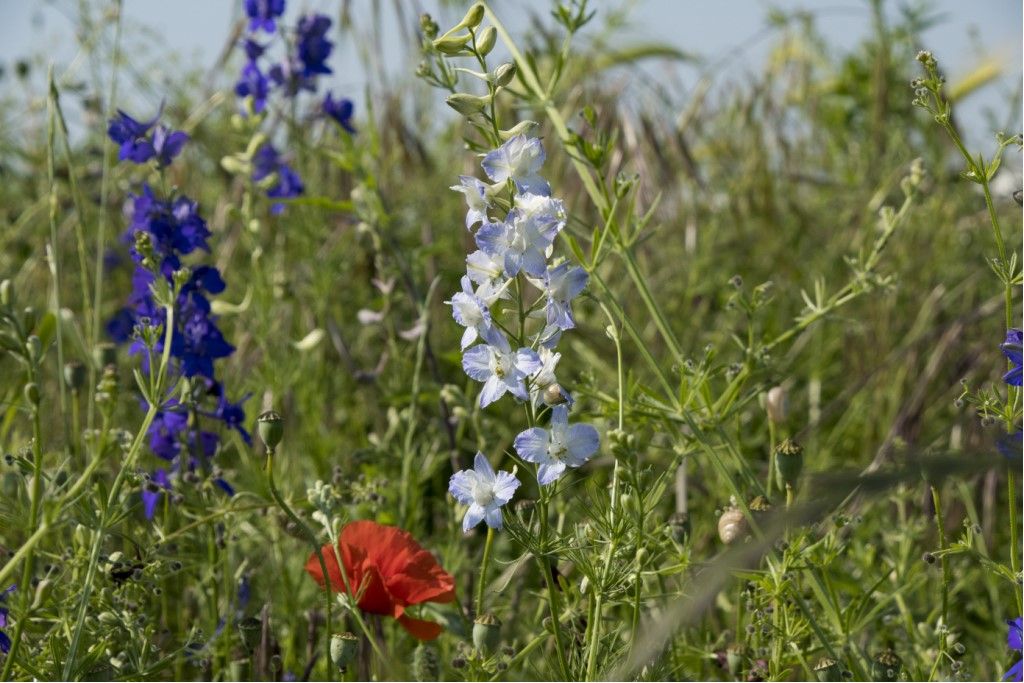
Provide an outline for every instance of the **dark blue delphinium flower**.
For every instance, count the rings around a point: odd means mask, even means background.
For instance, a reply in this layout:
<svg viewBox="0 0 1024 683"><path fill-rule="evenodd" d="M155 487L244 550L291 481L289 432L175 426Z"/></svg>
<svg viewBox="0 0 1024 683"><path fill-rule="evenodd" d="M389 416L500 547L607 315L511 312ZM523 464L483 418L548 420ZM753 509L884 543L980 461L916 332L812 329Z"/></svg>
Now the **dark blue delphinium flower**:
<svg viewBox="0 0 1024 683"><path fill-rule="evenodd" d="M340 98L334 101L332 93L328 92L322 104L322 112L334 120L344 129L353 135L356 132L351 120L354 112L354 104L349 98Z"/></svg>
<svg viewBox="0 0 1024 683"><path fill-rule="evenodd" d="M183 311L181 328L173 334L170 354L180 360L182 374L187 377L201 376L212 379L214 375L213 360L230 356L235 350L233 346L227 342L214 320L208 313L194 306L192 311Z"/></svg>
<svg viewBox="0 0 1024 683"><path fill-rule="evenodd" d="M1019 654L1022 652L1022 625L1022 618L1018 618L1005 621L1008 627L1007 640L1008 647L1014 650ZM1001 680L1012 680L1019 681L1024 680L1024 669L1021 668L1024 663L1024 658L1016 662L1006 673Z"/></svg>
<svg viewBox="0 0 1024 683"><path fill-rule="evenodd" d="M174 131L159 124L154 131L152 141L152 148L159 167L167 167L180 152L189 138L187 134L181 131Z"/></svg>
<svg viewBox="0 0 1024 683"><path fill-rule="evenodd" d="M230 402L222 392L219 397L216 410L211 413L206 413L207 416L222 421L229 429L235 429L246 443L252 445L251 436L244 426L245 416L243 405L252 395L248 394L235 403ZM224 392L221 386L217 383L215 391Z"/></svg>
<svg viewBox="0 0 1024 683"><path fill-rule="evenodd" d="M156 123L160 116L160 111L151 121L141 122L136 120L121 110L118 110L118 115L110 120L107 133L111 140L120 145L119 160L129 160L139 164L144 163L153 157L154 151L152 143L148 138L149 131Z"/></svg>
<svg viewBox="0 0 1024 683"><path fill-rule="evenodd" d="M239 79L235 85L235 92L237 96L243 98L252 96L253 100L253 110L257 113L262 112L265 108L270 85L267 76L262 72L255 61L250 60L242 69Z"/></svg>
<svg viewBox="0 0 1024 683"><path fill-rule="evenodd" d="M3 629L7 628L9 624L9 611L5 604L8 595L17 589L17 585L13 584L0 593L0 652L5 654L10 652L11 644L11 640L6 634Z"/></svg>
<svg viewBox="0 0 1024 683"><path fill-rule="evenodd" d="M1022 331L1019 329L1009 329L1007 333L1005 341L1000 347L1003 353L1006 357L1014 366L1002 377L1007 384L1014 386L1021 386L1022 384L1022 352Z"/></svg>
<svg viewBox="0 0 1024 683"><path fill-rule="evenodd" d="M156 507L165 491L170 489L170 480L166 469L160 468L155 471L150 480L143 488L142 497L145 517L151 520L154 516Z"/></svg>
<svg viewBox="0 0 1024 683"><path fill-rule="evenodd" d="M1019 425L1013 433L1003 433L996 439L996 447L999 453L1008 459L1015 460L1022 457L1022 431Z"/></svg>
<svg viewBox="0 0 1024 683"><path fill-rule="evenodd" d="M157 413L148 431L150 450L156 455L166 460L174 460L180 452L182 434L188 429L188 418L183 407L173 398Z"/></svg>
<svg viewBox="0 0 1024 683"><path fill-rule="evenodd" d="M245 11L250 20L248 29L253 32L261 30L272 34L276 29L275 19L283 14L285 7L285 0L245 0Z"/></svg>
<svg viewBox="0 0 1024 683"><path fill-rule="evenodd" d="M304 186L300 177L284 160L283 156L270 143L266 143L258 150L253 159L253 180L257 182L276 173L276 182L267 190L267 196L273 198L288 198L300 196L304 191ZM272 213L279 214L284 209L284 205L279 203L272 206Z"/></svg>
<svg viewBox="0 0 1024 683"><path fill-rule="evenodd" d="M304 15L300 20L297 27L298 41L298 57L303 65L303 74L307 76L319 74L331 74L331 70L325 63L333 48L333 43L326 38L326 34L332 23L328 17L318 14Z"/></svg>
<svg viewBox="0 0 1024 683"><path fill-rule="evenodd" d="M305 73L305 68L301 61L293 57L272 66L269 71L270 78L276 86L280 87L286 97L294 97L302 90L316 92L316 75Z"/></svg>

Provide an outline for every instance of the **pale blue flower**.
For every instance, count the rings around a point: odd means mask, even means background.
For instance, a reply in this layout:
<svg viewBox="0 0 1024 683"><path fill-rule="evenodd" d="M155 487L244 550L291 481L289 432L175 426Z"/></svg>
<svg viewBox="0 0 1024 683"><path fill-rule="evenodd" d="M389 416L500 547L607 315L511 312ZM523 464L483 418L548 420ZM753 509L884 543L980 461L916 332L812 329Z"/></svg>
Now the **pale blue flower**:
<svg viewBox="0 0 1024 683"><path fill-rule="evenodd" d="M480 344L465 351L462 363L466 374L475 380L484 383L479 400L479 406L483 408L497 400L507 392L524 401L529 400L525 384L526 378L539 370L542 365L537 353L530 348L523 348L513 351L504 335L497 330L488 344Z"/></svg>
<svg viewBox="0 0 1024 683"><path fill-rule="evenodd" d="M490 528L501 529L503 525L501 507L510 501L521 482L513 474L503 471L495 472L484 455L478 451L475 457L473 470L462 470L452 475L449 484L449 492L460 503L469 506L463 520L463 531L467 532L483 520Z"/></svg>
<svg viewBox="0 0 1024 683"><path fill-rule="evenodd" d="M561 330L566 330L576 327L571 307L571 301L581 293L587 284L588 276L583 268L571 265L566 261L554 267L549 267L545 273L543 281L543 289L547 297L545 309L548 326L554 326Z"/></svg>
<svg viewBox="0 0 1024 683"><path fill-rule="evenodd" d="M487 210L490 205L487 195L488 186L474 176L460 176L461 185L456 185L449 188L465 195L468 208L466 216L466 228L471 229L476 222L488 223Z"/></svg>
<svg viewBox="0 0 1024 683"><path fill-rule="evenodd" d="M497 329L493 324L489 309L499 295L498 291L494 290L490 282L486 282L474 290L472 282L468 276L463 276L461 280L462 291L454 294L451 300L444 302L452 306L453 317L457 323L466 328L461 341L461 349L465 349L479 337L487 341L492 340Z"/></svg>
<svg viewBox="0 0 1024 683"><path fill-rule="evenodd" d="M496 287L504 280L504 264L503 259L497 259L483 250L478 249L467 256L467 275L474 283L481 285L489 283Z"/></svg>
<svg viewBox="0 0 1024 683"><path fill-rule="evenodd" d="M552 409L551 420L548 430L538 427L525 430L515 438L514 447L516 451L524 460L538 464L538 484L547 485L559 479L567 467L579 468L595 454L599 446L599 436L597 431L592 425L584 424L568 425L568 408L565 404L556 406Z"/></svg>
<svg viewBox="0 0 1024 683"><path fill-rule="evenodd" d="M478 247L496 260L503 263L505 275L510 278L516 276L522 269L526 274L541 277L546 269L546 253L552 242L553 236L549 237L550 231L546 224L526 217L517 208L510 212L503 223L484 223L477 233L476 240Z"/></svg>
<svg viewBox="0 0 1024 683"><path fill-rule="evenodd" d="M520 220L532 221L534 229L542 235L550 245L565 226L567 215L562 200L532 193L517 194L514 201Z"/></svg>
<svg viewBox="0 0 1024 683"><path fill-rule="evenodd" d="M482 167L490 179L495 182L504 182L511 178L519 192L529 192L540 195L550 195L550 185L537 173L545 161L545 154L541 141L536 138L527 138L523 135L517 135L509 140L500 147L487 154L482 161Z"/></svg>

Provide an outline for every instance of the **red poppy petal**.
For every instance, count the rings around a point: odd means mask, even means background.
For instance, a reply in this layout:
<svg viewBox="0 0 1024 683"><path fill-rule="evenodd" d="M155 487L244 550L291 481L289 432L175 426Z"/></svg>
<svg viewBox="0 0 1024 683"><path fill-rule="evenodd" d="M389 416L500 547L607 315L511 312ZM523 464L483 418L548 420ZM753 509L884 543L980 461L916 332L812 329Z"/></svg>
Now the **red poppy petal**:
<svg viewBox="0 0 1024 683"><path fill-rule="evenodd" d="M402 570L422 548L409 533L393 526L382 525L369 520L360 520L348 524L343 530L341 536L341 544L363 550L367 559L377 566L382 576L387 577Z"/></svg>
<svg viewBox="0 0 1024 683"><path fill-rule="evenodd" d="M376 567L367 563L364 567L364 584L359 586L353 586L353 590L358 594L362 590L362 595L358 604L359 608L368 613L387 615L398 618L402 613L404 605L391 594Z"/></svg>
<svg viewBox="0 0 1024 683"><path fill-rule="evenodd" d="M344 583L333 550L329 544L322 546L321 551L324 557L333 590L341 592L344 592ZM306 570L315 581L322 586L324 585L324 578L322 569L317 555L314 551L310 555L305 566Z"/></svg>
<svg viewBox="0 0 1024 683"><path fill-rule="evenodd" d="M411 635L420 640L433 640L437 638L444 629L439 623L417 619L404 615L398 617L398 621Z"/></svg>
<svg viewBox="0 0 1024 683"><path fill-rule="evenodd" d="M412 561L399 572L388 579L388 590L409 604L416 604L427 601L448 602L454 600L454 578L442 569L430 553L422 550L414 556Z"/></svg>

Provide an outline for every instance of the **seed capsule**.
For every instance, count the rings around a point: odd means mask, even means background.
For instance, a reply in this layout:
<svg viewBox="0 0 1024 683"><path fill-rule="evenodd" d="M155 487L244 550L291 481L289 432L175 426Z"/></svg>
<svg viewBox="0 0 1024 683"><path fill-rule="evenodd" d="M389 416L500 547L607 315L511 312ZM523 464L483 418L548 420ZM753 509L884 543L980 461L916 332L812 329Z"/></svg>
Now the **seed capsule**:
<svg viewBox="0 0 1024 683"><path fill-rule="evenodd" d="M822 658L814 668L814 671L819 681L842 681L842 668L836 660L829 658Z"/></svg>
<svg viewBox="0 0 1024 683"><path fill-rule="evenodd" d="M330 643L330 653L331 659L334 664L340 671L344 671L354 658L357 653L358 647L358 640L356 636L350 632L346 632L338 634L333 634Z"/></svg>
<svg viewBox="0 0 1024 683"><path fill-rule="evenodd" d="M478 651L485 652L493 652L500 646L500 636L501 622L492 614L486 613L481 615L475 620L472 635L474 645Z"/></svg>
<svg viewBox="0 0 1024 683"><path fill-rule="evenodd" d="M797 442L785 438L776 448L776 471L779 481L786 486L794 487L803 467L803 449Z"/></svg>
<svg viewBox="0 0 1024 683"><path fill-rule="evenodd" d="M895 681L899 679L902 668L902 660L891 648L887 648L876 654L872 662L871 669L871 675L873 680L878 681Z"/></svg>
<svg viewBox="0 0 1024 683"><path fill-rule="evenodd" d="M280 414L275 411L271 410L263 413L257 418L257 427L260 438L266 446L268 451L274 451L283 438L283 419Z"/></svg>
<svg viewBox="0 0 1024 683"><path fill-rule="evenodd" d="M238 628L244 647L250 654L254 652L260 641L262 627L262 623L259 619L252 617L241 620L238 624Z"/></svg>

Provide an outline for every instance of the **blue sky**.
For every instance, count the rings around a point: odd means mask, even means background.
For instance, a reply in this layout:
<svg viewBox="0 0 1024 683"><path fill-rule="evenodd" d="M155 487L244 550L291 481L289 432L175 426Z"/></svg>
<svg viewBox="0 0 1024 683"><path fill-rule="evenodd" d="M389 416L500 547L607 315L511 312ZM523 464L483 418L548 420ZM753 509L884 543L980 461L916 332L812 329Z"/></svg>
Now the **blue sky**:
<svg viewBox="0 0 1024 683"><path fill-rule="evenodd" d="M738 78L746 71L756 70L767 54L773 40L762 38L767 11L775 5L788 11L802 8L819 12L818 28L835 49L851 48L870 29L870 9L867 0L835 0L766 2L762 0L631 0L630 26L624 30L623 43L644 39L663 42L711 60L733 54L729 68L717 76L720 81ZM985 106L1005 110L1006 97L1020 81L1022 57L1022 6L1020 0L936 0L930 4L944 20L926 33L923 47L935 51L952 83L988 56L1003 66L1004 78L975 95L961 110L962 120L971 121ZM207 68L214 63L242 3L227 0L123 0L129 24L152 26L158 39L148 44L155 54L176 53L184 63ZM92 67L76 57L73 20L77 0L0 0L0 62L8 71L15 60L34 55L38 64L53 59L59 75L70 65L79 73ZM381 9L386 34L396 36L380 49L392 83L405 77L410 71L392 8L401 5L411 23L422 10L455 21L462 12L451 7L469 5L446 0L349 1L353 18L360 30L370 33L375 6ZM346 40L331 59L336 71L332 85L344 92L361 94L372 77L361 67L357 45ZM497 0L493 3L513 31L525 29L531 13L545 13L550 4L547 0ZM336 16L339 0L291 0L289 15L316 9ZM700 77L696 67L683 65L675 75L682 93ZM620 0L593 0L592 5L601 12L624 5ZM173 77L171 61L164 61L170 73L149 74L155 82ZM6 78L0 89L11 88L11 80ZM898 3L888 2L889 11L894 11Z"/></svg>

